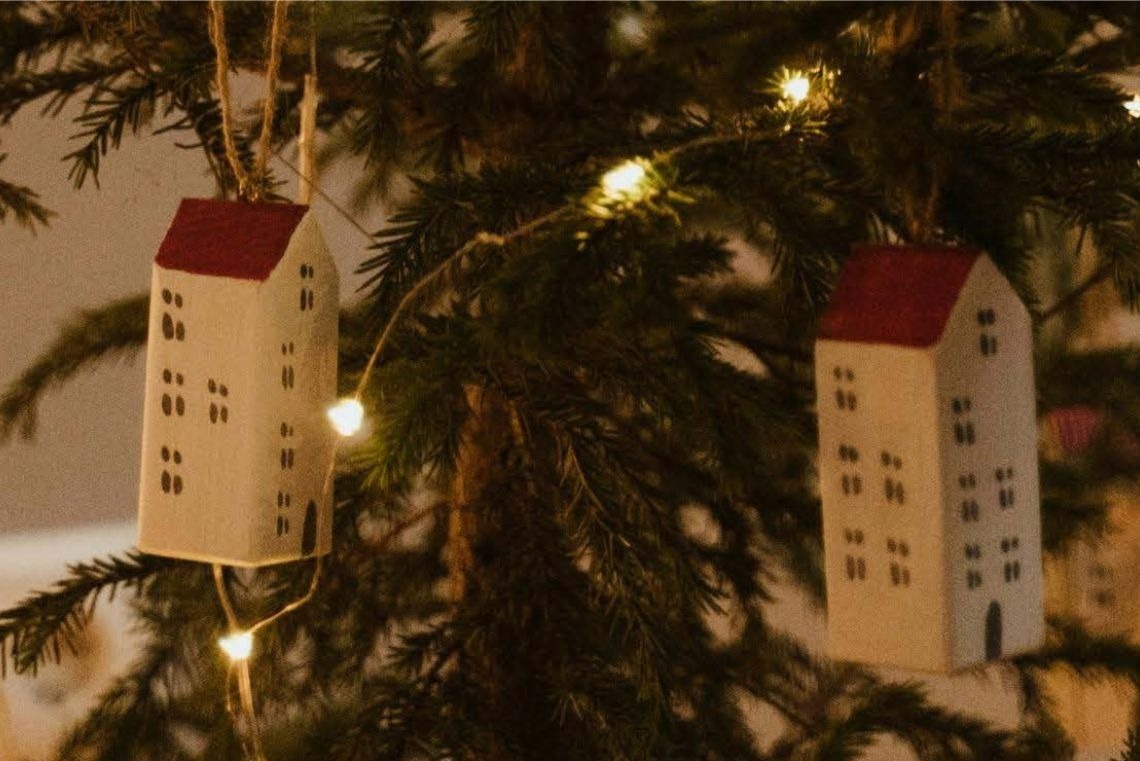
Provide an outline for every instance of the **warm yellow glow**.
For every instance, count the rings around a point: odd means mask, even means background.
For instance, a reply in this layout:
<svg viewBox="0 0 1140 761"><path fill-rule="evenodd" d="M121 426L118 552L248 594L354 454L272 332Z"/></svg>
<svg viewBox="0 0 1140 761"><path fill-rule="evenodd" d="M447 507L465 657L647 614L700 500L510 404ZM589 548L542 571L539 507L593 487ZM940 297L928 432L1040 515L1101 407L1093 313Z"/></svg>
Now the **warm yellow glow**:
<svg viewBox="0 0 1140 761"><path fill-rule="evenodd" d="M790 101L794 104L800 103L807 99L810 92L810 81L807 76L799 72L790 72L780 85L780 89L784 98Z"/></svg>
<svg viewBox="0 0 1140 761"><path fill-rule="evenodd" d="M347 398L341 400L335 405L328 409L327 415L334 428L342 436L353 436L361 427L364 415L364 408L356 398Z"/></svg>
<svg viewBox="0 0 1140 761"><path fill-rule="evenodd" d="M220 638L217 642L221 648L232 661L242 661L248 659L251 655L253 644L253 637L252 633L245 631L240 632L235 632Z"/></svg>
<svg viewBox="0 0 1140 761"><path fill-rule="evenodd" d="M1140 94L1134 94L1131 100L1125 101L1122 105L1128 112L1131 117L1136 118L1140 117Z"/></svg>
<svg viewBox="0 0 1140 761"><path fill-rule="evenodd" d="M603 191L607 197L615 200L635 198L643 193L643 187L646 181L646 170L641 164L633 160L629 160L603 175L601 183Z"/></svg>

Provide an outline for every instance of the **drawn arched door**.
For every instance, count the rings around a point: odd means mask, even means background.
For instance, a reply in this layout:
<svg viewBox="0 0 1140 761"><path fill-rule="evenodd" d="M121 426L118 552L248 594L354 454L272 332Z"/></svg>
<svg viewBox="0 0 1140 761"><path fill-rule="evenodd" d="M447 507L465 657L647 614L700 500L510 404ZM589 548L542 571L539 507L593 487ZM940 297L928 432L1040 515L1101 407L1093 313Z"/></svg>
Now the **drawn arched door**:
<svg viewBox="0 0 1140 761"><path fill-rule="evenodd" d="M986 616L985 631L985 654L987 660L995 660L1001 657L1002 653L1002 614L1000 605L996 601L990 603Z"/></svg>

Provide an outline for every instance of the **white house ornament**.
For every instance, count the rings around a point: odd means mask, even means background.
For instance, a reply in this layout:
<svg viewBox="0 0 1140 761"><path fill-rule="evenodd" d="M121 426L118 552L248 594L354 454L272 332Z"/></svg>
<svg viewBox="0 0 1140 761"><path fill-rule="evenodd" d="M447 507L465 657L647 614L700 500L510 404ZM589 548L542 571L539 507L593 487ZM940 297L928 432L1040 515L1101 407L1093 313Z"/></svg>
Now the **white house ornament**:
<svg viewBox="0 0 1140 761"><path fill-rule="evenodd" d="M299 559L330 552L333 498L327 476L335 438L324 413L335 397L338 330L338 274L315 218L306 206L187 199L182 202L154 260L150 303L138 540L139 549L154 554L228 565L257 566Z"/></svg>
<svg viewBox="0 0 1140 761"><path fill-rule="evenodd" d="M828 651L837 659L947 673L1041 646L1044 636L1042 564L1031 325L1028 312L1003 276L984 253L956 248L858 246L846 263L819 328L815 356L828 613Z"/></svg>

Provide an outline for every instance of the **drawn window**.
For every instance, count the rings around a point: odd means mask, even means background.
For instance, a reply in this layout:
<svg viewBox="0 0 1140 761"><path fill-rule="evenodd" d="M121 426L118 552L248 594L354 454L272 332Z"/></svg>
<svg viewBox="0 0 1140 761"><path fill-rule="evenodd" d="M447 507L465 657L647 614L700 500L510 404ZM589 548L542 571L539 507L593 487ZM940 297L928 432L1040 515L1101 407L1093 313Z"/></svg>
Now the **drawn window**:
<svg viewBox="0 0 1140 761"><path fill-rule="evenodd" d="M228 388L225 384L215 380L214 378L209 378L207 384L207 388L210 399L208 411L209 420L213 424L219 423L226 424L229 418L227 401L228 397Z"/></svg>
<svg viewBox="0 0 1140 761"><path fill-rule="evenodd" d="M1008 509L1015 506L1014 471L1011 465L1004 468L1000 467L995 470L995 480L998 485L998 500L999 506L1003 509Z"/></svg>
<svg viewBox="0 0 1140 761"><path fill-rule="evenodd" d="M960 446L974 445L976 439L976 435L973 423L970 417L972 405L970 397L954 397L951 402L951 410L954 416L953 425L953 431L955 443Z"/></svg>
<svg viewBox="0 0 1140 761"><path fill-rule="evenodd" d="M848 553L845 557L845 567L848 580L853 581L864 581L867 577L867 565L865 557L861 553L865 538L862 529L844 529L844 540L848 548Z"/></svg>
<svg viewBox="0 0 1140 761"><path fill-rule="evenodd" d="M837 407L842 410L855 411L857 407L857 398L853 386L855 375L852 369L835 366L832 372L837 385L835 395Z"/></svg>
<svg viewBox="0 0 1140 761"><path fill-rule="evenodd" d="M904 540L900 540L893 537L887 537L887 549L891 559L889 570L890 581L893 586L910 586L911 580L911 575L907 558L910 554L909 544Z"/></svg>
<svg viewBox="0 0 1140 761"><path fill-rule="evenodd" d="M160 451L160 456L164 466L160 476L160 488L165 493L179 496L183 491L183 479L176 469L184 462L180 451L164 445Z"/></svg>
<svg viewBox="0 0 1140 761"><path fill-rule="evenodd" d="M967 523L980 521L980 508L976 500L972 499L964 499L961 503L961 515L962 521Z"/></svg>
<svg viewBox="0 0 1140 761"><path fill-rule="evenodd" d="M843 494L847 496L859 496L862 492L862 483L860 475L853 469L842 474L841 479ZM853 467L859 460L859 453L857 448L852 445L841 444L839 448L838 453L840 461L844 463L850 463Z"/></svg>
<svg viewBox="0 0 1140 761"><path fill-rule="evenodd" d="M1015 555L1019 550L1019 540L1017 536L1002 537L999 546L1004 559L1003 568L1004 579L1006 583L1014 582L1020 580L1021 568L1020 561Z"/></svg>
<svg viewBox="0 0 1140 761"><path fill-rule="evenodd" d="M884 450L880 454L880 464L886 471L884 478L884 493L887 503L905 504L905 487L899 475L903 464L899 456Z"/></svg>
<svg viewBox="0 0 1140 761"><path fill-rule="evenodd" d="M991 357L996 355L998 346L997 337L991 333L985 332L996 323L996 312L992 309L984 309L978 311L977 316L978 323L981 331L979 338L979 347L982 355L986 357Z"/></svg>
<svg viewBox="0 0 1140 761"><path fill-rule="evenodd" d="M283 420L280 427L280 435L283 440L280 452L280 466L282 470L288 470L293 468L295 459L295 451L288 440L294 436L294 427Z"/></svg>

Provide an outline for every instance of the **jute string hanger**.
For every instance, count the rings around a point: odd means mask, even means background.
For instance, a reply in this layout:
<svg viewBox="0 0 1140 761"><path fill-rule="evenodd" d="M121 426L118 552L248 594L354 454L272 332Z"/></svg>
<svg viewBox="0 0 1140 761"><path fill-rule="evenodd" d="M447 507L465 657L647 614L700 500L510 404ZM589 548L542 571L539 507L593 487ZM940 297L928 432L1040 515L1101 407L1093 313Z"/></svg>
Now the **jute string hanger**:
<svg viewBox="0 0 1140 761"><path fill-rule="evenodd" d="M237 185L237 194L240 200L259 201L262 195L275 115L275 96L280 65L280 48L286 33L286 0L275 0L267 41L266 92L262 108L261 127L254 156L252 171L248 171L240 155L234 138L232 104L229 82L230 59L226 37L224 3L219 0L209 0L209 33L216 52L215 84L218 90L225 155Z"/></svg>

